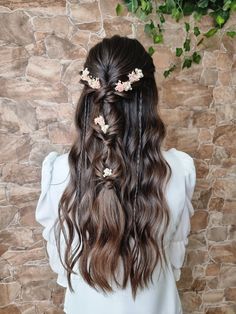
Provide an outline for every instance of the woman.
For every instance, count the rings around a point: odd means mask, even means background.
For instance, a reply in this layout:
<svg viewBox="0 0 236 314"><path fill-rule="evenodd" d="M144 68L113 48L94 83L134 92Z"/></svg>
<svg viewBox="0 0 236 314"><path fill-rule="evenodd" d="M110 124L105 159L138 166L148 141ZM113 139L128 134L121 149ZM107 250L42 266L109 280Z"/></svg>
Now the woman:
<svg viewBox="0 0 236 314"><path fill-rule="evenodd" d="M116 35L110 38L105 38L89 51L84 67L80 72L81 82L84 86L75 114L77 137L68 153L60 155L56 152L49 153L45 158L42 165L41 193L36 210L36 220L44 227L43 236L47 241L47 250L51 269L58 274L57 283L66 288L64 311L69 314L178 314L183 312L176 284L180 277L180 269L183 265L190 227L190 219L194 211L191 201L195 186L196 176L194 161L190 155L174 148L165 151L161 146L167 132L157 110L158 94L154 76L155 68L151 57L138 40Z"/></svg>

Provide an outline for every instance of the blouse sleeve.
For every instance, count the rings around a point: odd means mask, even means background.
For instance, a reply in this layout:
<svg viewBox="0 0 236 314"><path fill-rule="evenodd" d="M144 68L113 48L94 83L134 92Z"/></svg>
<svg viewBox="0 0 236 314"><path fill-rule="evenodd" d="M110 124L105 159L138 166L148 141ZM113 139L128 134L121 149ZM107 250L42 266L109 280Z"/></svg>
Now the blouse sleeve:
<svg viewBox="0 0 236 314"><path fill-rule="evenodd" d="M184 170L185 178L185 201L184 206L174 233L172 238L168 247L170 260L176 282L180 279L181 272L181 268L183 265L185 257L186 249L188 242L188 238L190 231L191 226L190 222L190 218L194 215L194 209L191 202L192 197L194 192L196 181L196 171L194 161L192 157L188 154L184 152L176 150L176 152L180 158L182 162Z"/></svg>
<svg viewBox="0 0 236 314"><path fill-rule="evenodd" d="M66 271L60 261L59 255L57 250L53 227L55 221L57 217L57 212L55 204L55 198L52 192L52 187L51 182L52 180L54 163L59 153L53 151L47 155L43 161L42 165L41 176L41 192L36 208L35 215L36 221L40 223L43 227L42 237L47 241L46 247L48 255L49 263L52 270L58 275L57 279L57 283L63 287L67 287L67 282ZM63 236L61 236L62 240L63 242ZM63 255L63 249L62 251L62 257Z"/></svg>

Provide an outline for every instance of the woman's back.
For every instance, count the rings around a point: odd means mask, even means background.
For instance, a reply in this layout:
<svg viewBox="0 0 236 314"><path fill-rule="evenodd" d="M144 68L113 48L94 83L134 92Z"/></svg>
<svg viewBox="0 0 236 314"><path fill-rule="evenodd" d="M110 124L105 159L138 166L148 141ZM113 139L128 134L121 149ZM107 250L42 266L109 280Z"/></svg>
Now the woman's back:
<svg viewBox="0 0 236 314"><path fill-rule="evenodd" d="M79 269L76 264L74 268L77 274L72 274L72 285L75 292L71 292L68 287L66 272L61 263L57 250L53 227L55 221L58 216L58 205L63 192L68 184L70 177L68 158L68 154L59 155L57 152L52 152L43 160L42 169L41 193L36 210L36 220L44 226L43 236L47 242L47 250L49 258L49 262L52 270L58 274L57 283L67 288L65 298L64 311L68 314L104 314L108 313L119 314L178 314L182 313L181 303L175 281L179 280L180 276L180 269L184 262L186 246L188 243L188 237L190 230L190 219L194 212L191 202L196 180L196 174L194 162L190 155L174 148L172 148L166 151L162 151L162 155L171 168L172 172L165 191L165 195L170 211L170 223L167 230L165 230L164 245L167 256L167 263L164 268L160 268L160 263L158 263L154 271L153 278L153 283L150 282L143 290L138 290L136 301L132 297L132 290L129 281L125 289L120 289L113 283L114 292L110 293L106 295L101 289L97 291L85 282L79 272ZM63 253L66 247L64 239L62 237L61 247ZM75 248L77 243L78 238L75 236L72 247ZM122 264L120 263L120 278L122 278Z"/></svg>

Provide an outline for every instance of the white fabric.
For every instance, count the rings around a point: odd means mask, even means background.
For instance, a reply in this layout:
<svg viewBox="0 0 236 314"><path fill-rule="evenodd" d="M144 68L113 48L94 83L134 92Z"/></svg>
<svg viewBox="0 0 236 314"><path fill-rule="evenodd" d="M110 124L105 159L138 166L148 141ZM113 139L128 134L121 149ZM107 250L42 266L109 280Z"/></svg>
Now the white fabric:
<svg viewBox="0 0 236 314"><path fill-rule="evenodd" d="M66 288L64 307L65 313L70 314L171 314L182 314L182 308L178 292L175 281L179 280L181 273L181 267L183 266L190 229L190 219L194 212L191 201L195 186L196 178L196 172L193 159L188 153L172 148L167 151L163 151L163 156L170 165L172 172L171 178L167 186L166 195L167 202L171 211L171 221L165 236L166 241L165 245L168 259L167 271L160 271L160 265L157 265L154 275L154 284L150 284L150 288L140 291L137 298L134 303L132 298L130 285L124 290L116 290L115 293L106 295L101 292L97 292L86 283L79 274L72 276L72 285L75 290L75 294L69 290L65 270L60 261L55 242L55 239L52 227L57 217L58 206L60 198L69 181L69 176L68 153L60 155L56 152L52 152L47 155L42 163L41 192L37 205L35 215L36 220L44 227L42 235L47 242L47 250L49 261L51 268L57 275L57 283ZM62 235L61 247L63 253L65 249L65 243Z"/></svg>

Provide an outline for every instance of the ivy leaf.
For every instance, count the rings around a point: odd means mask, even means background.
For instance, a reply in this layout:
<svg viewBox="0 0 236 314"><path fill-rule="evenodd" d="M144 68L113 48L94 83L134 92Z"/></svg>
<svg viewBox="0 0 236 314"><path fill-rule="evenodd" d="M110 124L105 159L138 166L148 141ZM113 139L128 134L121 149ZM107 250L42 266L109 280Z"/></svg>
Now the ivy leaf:
<svg viewBox="0 0 236 314"><path fill-rule="evenodd" d="M232 11L236 11L236 0L232 1L231 6L230 4L230 8Z"/></svg>
<svg viewBox="0 0 236 314"><path fill-rule="evenodd" d="M155 50L151 45L148 49L148 52L151 57L155 51Z"/></svg>
<svg viewBox="0 0 236 314"><path fill-rule="evenodd" d="M166 5L168 12L171 12L175 7L176 9L176 4L174 0L166 0Z"/></svg>
<svg viewBox="0 0 236 314"><path fill-rule="evenodd" d="M166 5L160 5L156 11L164 14L169 14L172 12L170 11L169 13Z"/></svg>
<svg viewBox="0 0 236 314"><path fill-rule="evenodd" d="M200 0L199 2L198 0L198 5L197 3L198 7L203 8L207 8L208 6L208 2L210 1L206 0Z"/></svg>
<svg viewBox="0 0 236 314"><path fill-rule="evenodd" d="M117 16L119 16L123 13L124 9L124 6L119 3L118 3L116 7L116 12Z"/></svg>
<svg viewBox="0 0 236 314"><path fill-rule="evenodd" d="M188 58L185 58L184 62L182 66L182 69L186 68L184 67L190 68L192 64L192 59Z"/></svg>
<svg viewBox="0 0 236 314"><path fill-rule="evenodd" d="M186 51L190 51L190 39L187 38L184 43L183 46L185 50Z"/></svg>
<svg viewBox="0 0 236 314"><path fill-rule="evenodd" d="M186 16L191 15L196 9L196 5L195 3L186 1L187 2L184 2L182 9L183 10L183 14Z"/></svg>
<svg viewBox="0 0 236 314"><path fill-rule="evenodd" d="M194 62L196 63L199 64L201 59L201 55L199 54L195 51L192 56L193 63Z"/></svg>
<svg viewBox="0 0 236 314"><path fill-rule="evenodd" d="M236 31L227 31L226 34L232 38L234 38L235 35L236 37Z"/></svg>
<svg viewBox="0 0 236 314"><path fill-rule="evenodd" d="M185 21L185 26L186 32L189 32L190 28L190 24L186 22Z"/></svg>
<svg viewBox="0 0 236 314"><path fill-rule="evenodd" d="M153 41L155 44L162 43L163 43L163 35L161 34L154 34L153 37Z"/></svg>
<svg viewBox="0 0 236 314"><path fill-rule="evenodd" d="M175 63L173 66L172 66L167 70L165 70L163 74L166 79L167 75L168 77L169 75L176 67Z"/></svg>
<svg viewBox="0 0 236 314"><path fill-rule="evenodd" d="M218 30L217 28L213 28L208 31L209 32L204 33L204 36L208 38L213 36Z"/></svg>
<svg viewBox="0 0 236 314"><path fill-rule="evenodd" d="M178 57L182 55L183 51L183 49L181 48L176 48L176 56Z"/></svg>
<svg viewBox="0 0 236 314"><path fill-rule="evenodd" d="M176 21L177 22L178 22L182 16L182 12L177 8L173 8L175 9L172 9L171 15L173 19L174 18Z"/></svg>
<svg viewBox="0 0 236 314"><path fill-rule="evenodd" d="M135 13L138 8L139 4L138 6L138 0L125 0L126 6L127 4L128 11L133 12L131 13Z"/></svg>
<svg viewBox="0 0 236 314"><path fill-rule="evenodd" d="M223 8L221 8L225 11L226 11L231 8L230 7L230 6L232 2L232 0L225 0L224 3Z"/></svg>
<svg viewBox="0 0 236 314"><path fill-rule="evenodd" d="M193 15L194 19L199 22L200 21L202 17L202 13L195 11Z"/></svg>
<svg viewBox="0 0 236 314"><path fill-rule="evenodd" d="M144 30L146 34L147 33L148 35L152 35L154 30L155 30L155 26L152 20L151 21L149 24L145 24Z"/></svg>
<svg viewBox="0 0 236 314"><path fill-rule="evenodd" d="M194 28L194 34L196 37L201 33L198 27L196 25Z"/></svg>
<svg viewBox="0 0 236 314"><path fill-rule="evenodd" d="M165 22L165 19L163 14L161 12L160 17L160 22L163 23Z"/></svg>
<svg viewBox="0 0 236 314"><path fill-rule="evenodd" d="M222 26L224 24L225 20L221 15L218 15L215 20L216 20L216 23L220 26Z"/></svg>

